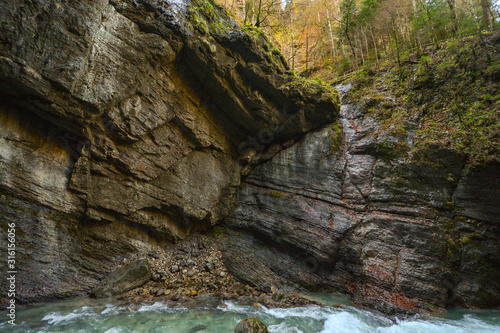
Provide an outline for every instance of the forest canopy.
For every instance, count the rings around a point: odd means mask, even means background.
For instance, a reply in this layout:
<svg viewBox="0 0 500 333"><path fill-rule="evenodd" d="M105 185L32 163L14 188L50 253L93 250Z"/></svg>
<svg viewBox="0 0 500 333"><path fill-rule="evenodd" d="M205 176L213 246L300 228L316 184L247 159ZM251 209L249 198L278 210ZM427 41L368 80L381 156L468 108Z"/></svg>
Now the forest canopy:
<svg viewBox="0 0 500 333"><path fill-rule="evenodd" d="M303 76L314 76L329 79L339 74L392 56L399 61L407 53L432 44L439 49L439 42L454 37L475 34L496 29L500 24L500 2L491 0L215 0L226 9L243 25L249 25L262 29L273 39L287 59L292 69Z"/></svg>

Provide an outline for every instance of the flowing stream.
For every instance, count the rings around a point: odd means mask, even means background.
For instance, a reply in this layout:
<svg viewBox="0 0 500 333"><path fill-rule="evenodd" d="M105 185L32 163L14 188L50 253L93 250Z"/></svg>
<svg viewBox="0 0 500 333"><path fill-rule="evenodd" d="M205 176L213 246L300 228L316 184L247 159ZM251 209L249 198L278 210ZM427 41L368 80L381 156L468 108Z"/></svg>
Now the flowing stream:
<svg viewBox="0 0 500 333"><path fill-rule="evenodd" d="M123 304L115 300L93 300L85 298L27 306L17 308L16 326L8 325L6 317L0 319L0 332L104 332L108 333L129 332L216 333L232 333L239 321L250 316L255 316L267 324L271 333L282 333L385 332L431 333L436 332L470 333L477 332L500 332L500 311L476 311L452 310L440 317L398 319L349 306L346 300L331 296L314 294L308 296L329 305L344 303L344 308L312 306L288 309L269 309L259 306L253 306L231 301L219 302L212 298L201 298L186 305L175 305L159 302L148 305L144 304Z"/></svg>

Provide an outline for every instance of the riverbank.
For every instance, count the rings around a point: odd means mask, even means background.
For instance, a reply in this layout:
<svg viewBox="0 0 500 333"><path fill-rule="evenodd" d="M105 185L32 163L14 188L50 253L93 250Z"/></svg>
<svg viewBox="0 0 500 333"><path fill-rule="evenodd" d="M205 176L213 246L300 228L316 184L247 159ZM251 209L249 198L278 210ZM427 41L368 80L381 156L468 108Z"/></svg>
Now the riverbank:
<svg viewBox="0 0 500 333"><path fill-rule="evenodd" d="M208 296L221 301L229 300L264 306L268 308L287 308L322 304L311 299L305 298L297 294L297 290L287 289L279 290L271 284L264 284L257 286L251 286L240 282L228 272L222 259L222 254L225 236L217 234L216 236L202 235L192 237L167 248L158 247L156 251L145 254L139 253L131 257L123 258L114 270L122 268L134 261L147 258L151 272L151 279L144 285L129 291L119 296L121 300L126 300L130 303L140 301L148 304L159 301L163 302L182 303L192 300L200 296Z"/></svg>

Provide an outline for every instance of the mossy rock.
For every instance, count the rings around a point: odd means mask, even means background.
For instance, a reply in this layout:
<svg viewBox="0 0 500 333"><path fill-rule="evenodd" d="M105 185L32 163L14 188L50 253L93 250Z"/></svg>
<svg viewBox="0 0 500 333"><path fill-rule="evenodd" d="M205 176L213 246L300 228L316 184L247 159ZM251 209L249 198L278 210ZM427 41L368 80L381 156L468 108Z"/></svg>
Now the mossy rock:
<svg viewBox="0 0 500 333"><path fill-rule="evenodd" d="M267 327L263 322L258 319L254 317L249 317L249 318L242 320L237 326L234 332L237 333L269 333Z"/></svg>
<svg viewBox="0 0 500 333"><path fill-rule="evenodd" d="M230 18L225 10L221 6L210 0L194 0L190 2L188 10L188 21L193 31L195 29L203 35L209 35L213 33L218 34L223 33L226 31L234 28Z"/></svg>
<svg viewBox="0 0 500 333"><path fill-rule="evenodd" d="M271 192L270 192L273 199L282 197L284 196L283 192L282 192L275 190L271 190Z"/></svg>
<svg viewBox="0 0 500 333"><path fill-rule="evenodd" d="M336 107L340 108L339 92L333 87L320 80L313 80L291 75L286 78L288 82L281 87L282 89L290 98L299 99L322 101L329 103L333 103Z"/></svg>
<svg viewBox="0 0 500 333"><path fill-rule="evenodd" d="M343 134L342 132L342 128L340 123L338 120L332 124L332 137L331 135L332 143L330 148L330 152L334 153L337 152L341 152Z"/></svg>

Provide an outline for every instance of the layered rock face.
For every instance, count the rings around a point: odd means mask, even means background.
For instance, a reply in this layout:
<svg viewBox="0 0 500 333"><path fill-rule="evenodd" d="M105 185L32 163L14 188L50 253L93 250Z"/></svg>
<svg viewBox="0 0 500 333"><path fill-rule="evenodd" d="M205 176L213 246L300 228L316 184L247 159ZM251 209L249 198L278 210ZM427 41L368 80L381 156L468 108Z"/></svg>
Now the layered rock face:
<svg viewBox="0 0 500 333"><path fill-rule="evenodd" d="M500 190L500 165L494 164L464 173L464 159L448 151L432 151L433 160L422 163L410 154L415 126L410 120L407 124L408 134L402 137L382 131L376 119L366 112L368 101L362 100L359 104L343 99L340 121L312 133L259 166L247 177L240 193L240 202L228 222L231 232L224 262L232 273L250 283L343 292L352 295L356 303L387 312L407 312L430 311L450 304L471 307L494 307L500 305L500 208L498 201ZM340 91L347 91L350 86L339 86Z"/></svg>
<svg viewBox="0 0 500 333"><path fill-rule="evenodd" d="M0 61L0 190L0 214L2 218L2 239L6 239L7 223L16 222L19 301L29 301L66 296L91 289L110 269L109 265L121 256L179 240L194 232L210 228L233 208L240 179L257 160L271 158L258 152L271 142L278 150L307 132L336 119L338 112L338 94L318 85L310 87L295 81L282 58L261 34L244 34L226 14L205 1L52 1L9 1L1 4Z"/></svg>
<svg viewBox="0 0 500 333"><path fill-rule="evenodd" d="M366 112L366 101L358 104L344 99L338 123L339 95L320 85L293 78L281 56L259 32L244 33L222 12L207 1L102 0L85 1L29 0L0 3L0 99L0 196L1 238L6 240L7 222L16 224L18 299L26 302L70 296L93 289L109 272L116 261L133 253L153 251L226 220L228 227L224 262L236 278L253 285L317 289L352 294L357 303L387 311L420 311L451 304L492 308L500 304L500 251L499 164L490 164L480 169L465 171L463 158L449 151L429 151L432 160L424 163L410 154L415 126L410 120L404 137L381 131L376 120Z"/></svg>

